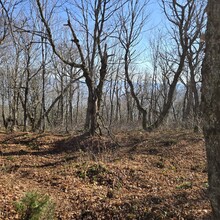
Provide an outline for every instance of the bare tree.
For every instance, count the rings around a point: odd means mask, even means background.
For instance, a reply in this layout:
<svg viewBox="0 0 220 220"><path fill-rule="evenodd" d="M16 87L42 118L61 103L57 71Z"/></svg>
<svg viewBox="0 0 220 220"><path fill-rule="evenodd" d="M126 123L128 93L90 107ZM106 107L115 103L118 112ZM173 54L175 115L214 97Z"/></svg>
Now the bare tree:
<svg viewBox="0 0 220 220"><path fill-rule="evenodd" d="M29 109L30 108L29 104L30 86L30 81L38 74L41 69L41 67L40 67L34 71L31 67L32 62L33 64L33 59L36 59L36 56L34 51L38 49L36 48L34 48L33 40L34 38L34 34L30 35L23 33L21 33L20 36L22 43L21 41L22 48L23 46L24 62L24 69L23 73L24 81L23 79L24 84L20 88L24 90L24 98L20 92L19 96L20 94L20 99L23 109L24 113L23 118L24 122L23 123L23 131L26 131L27 129L28 119L33 123L33 116L31 116ZM32 129L34 130L34 128L32 125Z"/></svg>
<svg viewBox="0 0 220 220"><path fill-rule="evenodd" d="M142 125L145 130L147 122L146 120L147 112L141 105L140 101L137 96L135 92L135 88L131 79L130 72L130 68L132 61L134 58L134 53L135 49L134 49L140 41L140 35L146 22L147 16L144 14L148 1L144 1L140 2L135 0L131 0L121 12L120 16L119 14L120 19L120 23L118 33L118 37L121 45L124 51L124 55L123 59L124 65L124 71L126 80L130 88L131 95L134 99L136 103L138 109L142 114L143 122L142 120ZM130 104L129 102L128 111L129 109Z"/></svg>
<svg viewBox="0 0 220 220"><path fill-rule="evenodd" d="M171 108L174 94L180 76L183 70L188 51L190 47L194 44L200 35L202 26L199 24L203 23L204 16L200 16L203 11L203 5L197 7L195 0L188 0L184 5L175 0L169 1L162 0L162 4L164 12L167 18L172 25L173 39L177 46L179 60L175 61L177 68L173 71L174 75L171 83L169 89L167 96L167 100L164 104L162 110L160 114L154 123L148 127L148 131L158 127L163 121L169 113L169 109Z"/></svg>
<svg viewBox="0 0 220 220"><path fill-rule="evenodd" d="M75 2L74 3L82 13L82 20L80 20L73 15L70 10L67 10L67 22L65 25L69 30L75 47L77 48L77 52L80 58L79 62L74 62L69 59L65 59L58 51L54 41L52 32L50 27L45 17L42 6L40 0L37 0L37 4L42 21L45 27L46 32L46 36L55 54L66 64L72 66L70 67L81 69L88 89L88 103L87 116L85 126L89 130L90 134L94 135L96 130L98 126L97 121L97 117L102 97L102 92L105 79L107 74L108 50L107 40L111 33L113 32L114 28L113 26L106 26L106 24L109 20L112 15L119 9L120 5L118 1L101 0L97 0L93 2L87 1L81 1L81 3ZM83 44L72 23L73 19L78 22L83 30L85 31L85 35L86 49L84 50ZM98 59L99 61L99 74L96 73L97 69L95 68L95 64ZM93 31L89 24L89 20L92 21Z"/></svg>
<svg viewBox="0 0 220 220"><path fill-rule="evenodd" d="M8 42L11 40L16 51L16 58L14 63L13 61L14 67L13 73L14 72L12 79L13 82L11 82L13 87L13 96L9 111L11 113L10 118L11 123L13 120L13 123L12 128L17 122L18 104L19 84L17 79L19 68L19 58L21 50L21 48L20 47L16 45L17 41L16 37L14 35L13 25L14 21L13 18L14 12L16 8L22 1L23 0L17 0L19 1L13 0L0 0L0 45L5 41L7 36ZM7 119L5 115L4 106L5 98L5 94L2 94L2 105L3 103L2 112L3 122L5 126L7 123ZM7 90L9 91L8 87ZM14 79L17 78L16 80Z"/></svg>

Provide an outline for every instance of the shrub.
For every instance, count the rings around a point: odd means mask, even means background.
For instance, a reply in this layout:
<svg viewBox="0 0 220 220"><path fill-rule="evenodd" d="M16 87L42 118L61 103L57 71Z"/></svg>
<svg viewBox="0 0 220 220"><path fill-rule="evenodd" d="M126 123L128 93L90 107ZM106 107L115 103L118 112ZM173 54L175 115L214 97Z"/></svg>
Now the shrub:
<svg viewBox="0 0 220 220"><path fill-rule="evenodd" d="M93 164L93 165L86 167L84 166L76 172L77 176L84 179L87 177L88 177L90 181L94 181L99 177L100 177L106 173L108 173L108 171L105 167L100 164Z"/></svg>
<svg viewBox="0 0 220 220"><path fill-rule="evenodd" d="M15 207L18 213L20 214L21 220L54 220L55 218L54 213L55 209L55 205L51 200L48 195L43 195L36 192L27 192L24 197L22 197L20 201L15 203Z"/></svg>

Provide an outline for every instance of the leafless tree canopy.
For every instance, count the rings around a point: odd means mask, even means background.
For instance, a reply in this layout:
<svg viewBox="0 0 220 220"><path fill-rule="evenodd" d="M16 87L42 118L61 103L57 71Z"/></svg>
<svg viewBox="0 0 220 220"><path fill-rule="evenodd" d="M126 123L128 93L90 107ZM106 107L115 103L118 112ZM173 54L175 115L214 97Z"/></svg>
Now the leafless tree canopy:
<svg viewBox="0 0 220 220"><path fill-rule="evenodd" d="M205 42L201 39L204 34L206 18L204 1L190 0L186 1L162 0L154 3L161 15L156 24L151 2L146 0L142 1L134 0L97 0L93 1L83 0L54 1L42 0L30 1L0 0L0 21L1 25L0 40L1 55L0 59L1 125L6 127L7 121L10 117L13 129L36 131L52 130L66 132L77 130L88 132L93 135L120 129L139 129L152 130L161 126L174 126L194 129L198 131L201 127L200 91L201 81L201 62L203 58Z"/></svg>

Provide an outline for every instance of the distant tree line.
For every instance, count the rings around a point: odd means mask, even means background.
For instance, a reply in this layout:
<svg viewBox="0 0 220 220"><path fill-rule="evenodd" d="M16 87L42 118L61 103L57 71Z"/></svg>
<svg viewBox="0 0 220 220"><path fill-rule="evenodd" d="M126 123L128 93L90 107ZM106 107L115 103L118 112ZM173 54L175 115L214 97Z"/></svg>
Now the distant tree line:
<svg viewBox="0 0 220 220"><path fill-rule="evenodd" d="M201 65L204 54L204 41L200 39L203 35L206 22L205 1L191 0L186 1L160 0L160 9L163 13L164 18L158 27L150 24L154 19L150 11L150 2L146 0L141 1L135 0L69 0L65 1L41 0L32 1L18 0L0 0L0 7L0 91L1 125L7 127L10 121L11 127L18 128L24 131L39 131L52 130L68 132L74 130L84 130L93 135L97 132L102 132L104 126L110 129L121 129L142 128L149 131L161 126L190 128L198 132L201 118L201 100L200 96L201 78Z"/></svg>

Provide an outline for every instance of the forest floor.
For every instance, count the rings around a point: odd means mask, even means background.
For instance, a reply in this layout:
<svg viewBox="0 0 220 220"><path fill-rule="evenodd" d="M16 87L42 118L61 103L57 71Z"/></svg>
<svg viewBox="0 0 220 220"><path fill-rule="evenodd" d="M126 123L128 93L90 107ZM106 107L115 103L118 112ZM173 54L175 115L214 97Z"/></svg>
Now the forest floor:
<svg viewBox="0 0 220 220"><path fill-rule="evenodd" d="M67 220L74 219L137 219L155 220L166 219L181 220L210 219L210 206L207 195L207 171L203 136L186 131L160 131L149 133L138 131L118 133L114 137L118 144L108 137L91 137L80 135L68 135L38 134L19 132L8 134L1 131L0 136L0 220L15 219L20 219L15 209L15 202L20 200L27 192L34 191L49 195L56 205L55 212L57 219Z"/></svg>

